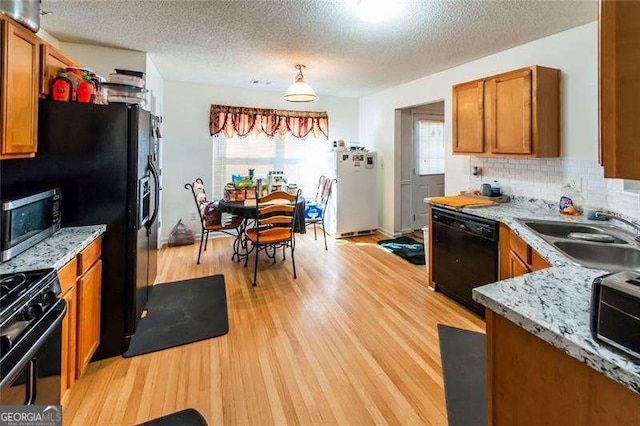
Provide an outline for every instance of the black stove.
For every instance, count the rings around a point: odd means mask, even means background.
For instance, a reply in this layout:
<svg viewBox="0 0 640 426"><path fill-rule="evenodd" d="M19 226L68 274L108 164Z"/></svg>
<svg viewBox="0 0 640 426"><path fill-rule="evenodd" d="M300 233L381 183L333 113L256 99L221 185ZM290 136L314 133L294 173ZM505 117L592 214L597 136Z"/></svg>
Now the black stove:
<svg viewBox="0 0 640 426"><path fill-rule="evenodd" d="M0 275L0 392L3 405L26 405L33 404L58 405L60 397L59 388L52 387L46 392L41 389L36 393L38 378L51 377L59 383L61 359L61 322L66 312L66 303L59 297L61 289L55 269L38 270L5 274Z"/></svg>

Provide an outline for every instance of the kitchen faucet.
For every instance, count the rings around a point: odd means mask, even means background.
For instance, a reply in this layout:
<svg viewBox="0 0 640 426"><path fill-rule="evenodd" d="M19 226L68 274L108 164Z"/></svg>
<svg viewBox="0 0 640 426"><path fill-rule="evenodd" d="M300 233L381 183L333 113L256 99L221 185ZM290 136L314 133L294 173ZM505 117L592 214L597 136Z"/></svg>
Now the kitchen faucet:
<svg viewBox="0 0 640 426"><path fill-rule="evenodd" d="M608 220L613 219L626 224L633 228L636 234L635 237L635 241L640 243L640 225L636 224L632 222L617 216L601 211L594 212L594 218L601 220Z"/></svg>

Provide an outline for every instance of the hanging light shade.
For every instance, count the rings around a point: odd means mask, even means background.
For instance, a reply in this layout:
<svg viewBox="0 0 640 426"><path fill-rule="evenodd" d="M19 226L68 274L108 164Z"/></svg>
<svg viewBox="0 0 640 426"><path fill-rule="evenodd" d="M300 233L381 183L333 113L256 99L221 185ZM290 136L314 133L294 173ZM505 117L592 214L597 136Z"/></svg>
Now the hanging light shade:
<svg viewBox="0 0 640 426"><path fill-rule="evenodd" d="M311 102L316 100L317 96L313 88L304 82L304 77L302 71L302 69L306 67L303 65L296 65L295 68L298 69L298 73L296 76L296 82L290 86L286 91L284 95L284 100L291 102Z"/></svg>

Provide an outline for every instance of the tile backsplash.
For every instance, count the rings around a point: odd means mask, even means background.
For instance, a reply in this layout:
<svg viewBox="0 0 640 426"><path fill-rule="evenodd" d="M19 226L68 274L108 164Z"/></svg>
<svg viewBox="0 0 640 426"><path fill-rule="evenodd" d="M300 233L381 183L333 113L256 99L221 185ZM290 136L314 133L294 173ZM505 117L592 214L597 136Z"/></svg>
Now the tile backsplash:
<svg viewBox="0 0 640 426"><path fill-rule="evenodd" d="M604 169L596 161L580 159L509 159L476 157L471 159L471 166L478 166L482 168L482 179L470 178L470 188L477 188L483 183L491 183L497 179L503 193L510 195L518 195L557 201L560 196L561 188L568 183L574 183L581 194L587 207L609 209L636 218L640 218L640 191L625 190L624 181L619 179L604 179Z"/></svg>

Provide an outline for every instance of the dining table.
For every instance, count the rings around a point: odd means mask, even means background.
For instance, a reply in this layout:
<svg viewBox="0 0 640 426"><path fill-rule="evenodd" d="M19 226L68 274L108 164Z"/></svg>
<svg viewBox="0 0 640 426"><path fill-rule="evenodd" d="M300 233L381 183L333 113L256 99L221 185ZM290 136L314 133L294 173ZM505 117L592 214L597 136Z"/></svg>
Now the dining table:
<svg viewBox="0 0 640 426"><path fill-rule="evenodd" d="M233 245L234 254L231 259L239 261L247 256L251 253L253 248L249 248L245 236L245 232L252 224L257 216L257 209L255 203L245 203L245 201L229 201L222 199L217 203L221 212L241 217L243 218L242 224L240 225L236 239ZM301 234L306 233L306 226L304 217L305 203L304 197L297 202L295 223L294 224L294 232Z"/></svg>

